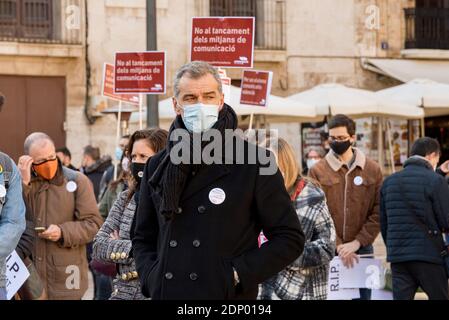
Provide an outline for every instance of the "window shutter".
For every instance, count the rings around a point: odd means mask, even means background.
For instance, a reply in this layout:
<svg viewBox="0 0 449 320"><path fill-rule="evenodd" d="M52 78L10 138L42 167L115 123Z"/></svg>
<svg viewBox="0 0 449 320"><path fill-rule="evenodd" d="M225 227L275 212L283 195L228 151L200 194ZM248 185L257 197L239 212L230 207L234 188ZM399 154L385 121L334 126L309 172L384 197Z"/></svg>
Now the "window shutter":
<svg viewBox="0 0 449 320"><path fill-rule="evenodd" d="M18 0L0 0L0 37L17 37L17 30L19 23L19 17Z"/></svg>
<svg viewBox="0 0 449 320"><path fill-rule="evenodd" d="M25 38L37 38L52 39L52 0L21 0L21 36Z"/></svg>

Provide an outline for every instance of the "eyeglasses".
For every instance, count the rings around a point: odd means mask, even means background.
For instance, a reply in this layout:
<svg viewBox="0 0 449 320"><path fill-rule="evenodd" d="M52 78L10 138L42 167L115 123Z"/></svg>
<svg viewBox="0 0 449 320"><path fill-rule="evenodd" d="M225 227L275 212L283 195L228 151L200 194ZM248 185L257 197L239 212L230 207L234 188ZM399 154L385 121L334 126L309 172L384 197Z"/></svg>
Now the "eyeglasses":
<svg viewBox="0 0 449 320"><path fill-rule="evenodd" d="M52 156L52 157L45 159L40 160L36 162L33 162L33 165L38 166L50 161L54 161L58 158L56 156Z"/></svg>
<svg viewBox="0 0 449 320"><path fill-rule="evenodd" d="M350 136L329 136L329 141L338 141L340 142L345 141L351 138Z"/></svg>

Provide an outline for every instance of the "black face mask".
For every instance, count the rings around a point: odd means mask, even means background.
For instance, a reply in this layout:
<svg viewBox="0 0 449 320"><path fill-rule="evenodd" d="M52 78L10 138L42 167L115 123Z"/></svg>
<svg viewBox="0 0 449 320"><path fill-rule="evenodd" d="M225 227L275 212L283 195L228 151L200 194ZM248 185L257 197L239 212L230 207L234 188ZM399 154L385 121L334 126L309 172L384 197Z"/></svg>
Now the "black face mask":
<svg viewBox="0 0 449 320"><path fill-rule="evenodd" d="M330 144L331 149L338 155L342 155L343 154L350 148L352 144L350 140L345 140L347 141L332 141Z"/></svg>
<svg viewBox="0 0 449 320"><path fill-rule="evenodd" d="M132 174L137 183L140 184L142 179L146 163L131 163L130 167L131 171Z"/></svg>

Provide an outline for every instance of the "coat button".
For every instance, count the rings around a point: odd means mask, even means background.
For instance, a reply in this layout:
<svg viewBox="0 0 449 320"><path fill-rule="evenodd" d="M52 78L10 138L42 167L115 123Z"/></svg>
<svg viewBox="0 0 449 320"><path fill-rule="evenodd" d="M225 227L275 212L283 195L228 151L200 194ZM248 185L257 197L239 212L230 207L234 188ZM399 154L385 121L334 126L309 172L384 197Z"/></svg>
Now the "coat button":
<svg viewBox="0 0 449 320"><path fill-rule="evenodd" d="M436 235L438 235L438 231L435 230L434 233Z"/></svg>
<svg viewBox="0 0 449 320"><path fill-rule="evenodd" d="M169 280L173 279L173 274L171 272L167 272L165 275L165 277L168 281Z"/></svg>
<svg viewBox="0 0 449 320"><path fill-rule="evenodd" d="M198 212L201 214L205 213L206 212L206 208L203 206L199 206L198 208Z"/></svg>
<svg viewBox="0 0 449 320"><path fill-rule="evenodd" d="M193 242L193 246L196 248L200 247L200 243L201 244L199 240L194 240Z"/></svg>
<svg viewBox="0 0 449 320"><path fill-rule="evenodd" d="M124 281L128 280L128 276L125 272L124 275L123 273L121 277L122 279Z"/></svg>
<svg viewBox="0 0 449 320"><path fill-rule="evenodd" d="M122 260L127 258L127 254L124 252L122 252L120 256L120 257Z"/></svg>
<svg viewBox="0 0 449 320"><path fill-rule="evenodd" d="M136 279L138 278L138 273L135 271L132 272L132 277Z"/></svg>
<svg viewBox="0 0 449 320"><path fill-rule="evenodd" d="M192 281L196 281L198 279L198 275L195 273L191 273L190 276L189 276Z"/></svg>
<svg viewBox="0 0 449 320"><path fill-rule="evenodd" d="M180 206L179 209L178 207L176 213L179 214L181 214L183 210L182 209Z"/></svg>
<svg viewBox="0 0 449 320"><path fill-rule="evenodd" d="M111 253L110 258L111 260L115 260L116 258L116 254L115 253Z"/></svg>
<svg viewBox="0 0 449 320"><path fill-rule="evenodd" d="M171 240L169 244L171 248L173 248L177 247L178 244L176 240Z"/></svg>

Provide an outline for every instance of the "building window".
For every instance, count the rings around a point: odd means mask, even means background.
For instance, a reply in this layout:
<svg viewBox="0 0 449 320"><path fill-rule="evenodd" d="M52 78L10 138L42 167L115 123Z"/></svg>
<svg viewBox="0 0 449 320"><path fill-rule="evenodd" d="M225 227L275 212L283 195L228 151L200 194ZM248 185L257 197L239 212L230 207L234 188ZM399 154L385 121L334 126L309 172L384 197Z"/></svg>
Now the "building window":
<svg viewBox="0 0 449 320"><path fill-rule="evenodd" d="M275 50L286 50L285 29L286 29L285 20L285 0L210 0L210 16L254 16L256 19L255 45L256 49Z"/></svg>
<svg viewBox="0 0 449 320"><path fill-rule="evenodd" d="M416 0L416 8L405 8L406 34L406 40L405 45L406 49L442 49L449 50L449 0Z"/></svg>
<svg viewBox="0 0 449 320"><path fill-rule="evenodd" d="M77 18L81 19L82 5L82 0L0 0L0 41L33 42L63 43L72 44L80 44L82 41L82 33L81 22L79 28L67 28L65 25L66 15L74 10Z"/></svg>
<svg viewBox="0 0 449 320"><path fill-rule="evenodd" d="M52 39L52 0L0 0L0 35L3 37L36 39Z"/></svg>

